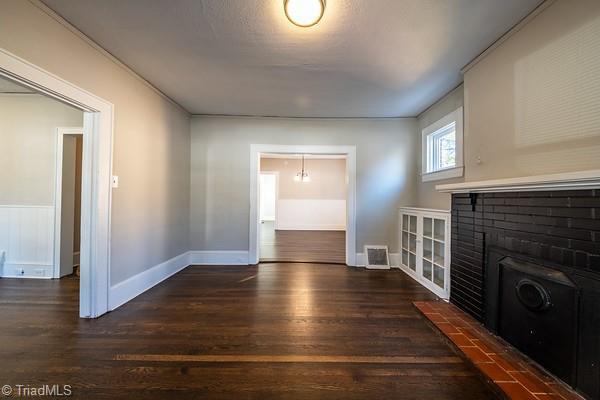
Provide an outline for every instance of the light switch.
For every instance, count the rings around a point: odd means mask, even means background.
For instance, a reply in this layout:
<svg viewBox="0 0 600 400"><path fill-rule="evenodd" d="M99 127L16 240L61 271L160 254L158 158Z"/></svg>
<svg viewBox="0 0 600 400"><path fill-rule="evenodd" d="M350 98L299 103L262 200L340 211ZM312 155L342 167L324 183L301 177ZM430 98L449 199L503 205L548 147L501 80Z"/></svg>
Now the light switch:
<svg viewBox="0 0 600 400"><path fill-rule="evenodd" d="M112 187L114 188L118 188L119 186L119 177L113 175L112 178Z"/></svg>

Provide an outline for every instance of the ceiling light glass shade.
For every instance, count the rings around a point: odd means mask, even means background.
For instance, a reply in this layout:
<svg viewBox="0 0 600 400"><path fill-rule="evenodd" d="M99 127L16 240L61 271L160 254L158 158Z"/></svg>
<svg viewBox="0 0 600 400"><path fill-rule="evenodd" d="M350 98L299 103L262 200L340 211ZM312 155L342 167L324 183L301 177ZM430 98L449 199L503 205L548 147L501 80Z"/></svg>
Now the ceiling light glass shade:
<svg viewBox="0 0 600 400"><path fill-rule="evenodd" d="M325 0L284 0L284 8L287 18L294 24L301 27L309 27L314 25L320 21L324 13L325 5Z"/></svg>

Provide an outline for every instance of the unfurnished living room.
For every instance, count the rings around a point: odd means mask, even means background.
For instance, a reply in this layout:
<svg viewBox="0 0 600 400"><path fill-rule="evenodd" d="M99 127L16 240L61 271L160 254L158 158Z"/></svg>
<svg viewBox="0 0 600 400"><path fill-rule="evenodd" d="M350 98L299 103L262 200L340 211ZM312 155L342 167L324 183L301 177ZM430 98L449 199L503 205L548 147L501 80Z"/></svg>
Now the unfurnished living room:
<svg viewBox="0 0 600 400"><path fill-rule="evenodd" d="M600 400L600 0L0 0L0 398L164 399L457 399Z"/></svg>

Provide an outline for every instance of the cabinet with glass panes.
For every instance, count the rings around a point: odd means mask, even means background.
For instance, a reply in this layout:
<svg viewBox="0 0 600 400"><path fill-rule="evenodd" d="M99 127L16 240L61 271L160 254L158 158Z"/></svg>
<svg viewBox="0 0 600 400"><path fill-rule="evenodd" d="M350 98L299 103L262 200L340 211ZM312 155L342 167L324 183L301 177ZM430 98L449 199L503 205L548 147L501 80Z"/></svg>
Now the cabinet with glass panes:
<svg viewBox="0 0 600 400"><path fill-rule="evenodd" d="M401 268L418 281L439 296L445 299L449 298L449 282L450 254L449 250L450 240L450 213L444 211L410 208L401 208L400 213L400 230Z"/></svg>

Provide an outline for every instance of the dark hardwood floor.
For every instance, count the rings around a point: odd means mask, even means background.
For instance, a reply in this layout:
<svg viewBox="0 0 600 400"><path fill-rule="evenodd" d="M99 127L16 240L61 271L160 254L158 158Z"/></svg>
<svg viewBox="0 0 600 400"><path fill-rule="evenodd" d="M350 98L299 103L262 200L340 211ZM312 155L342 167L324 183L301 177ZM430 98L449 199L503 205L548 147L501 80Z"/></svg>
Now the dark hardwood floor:
<svg viewBox="0 0 600 400"><path fill-rule="evenodd" d="M77 319L78 282L75 278L54 281L0 279L0 385L70 384L75 398L100 399L381 399L488 399L496 397L473 369L455 353L413 307L411 301L433 299L432 295L398 270L374 271L331 265L305 264L264 264L257 266L189 267L114 311L96 320Z"/></svg>
<svg viewBox="0 0 600 400"><path fill-rule="evenodd" d="M274 222L266 221L261 224L260 241L260 260L263 262L305 262L328 263L345 264L345 231L317 231L295 230L274 230Z"/></svg>

